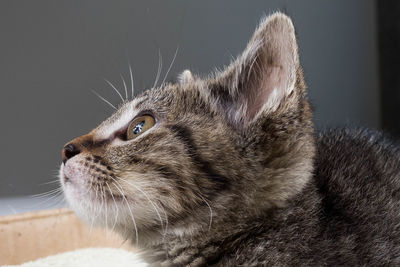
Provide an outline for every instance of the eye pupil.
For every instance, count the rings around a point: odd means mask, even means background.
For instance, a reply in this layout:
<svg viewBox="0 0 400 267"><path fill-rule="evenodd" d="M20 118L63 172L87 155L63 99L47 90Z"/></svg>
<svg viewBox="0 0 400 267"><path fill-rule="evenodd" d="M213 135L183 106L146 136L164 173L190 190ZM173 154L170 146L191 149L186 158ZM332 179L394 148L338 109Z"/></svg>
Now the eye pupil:
<svg viewBox="0 0 400 267"><path fill-rule="evenodd" d="M126 137L127 141L135 138L141 135L155 125L155 118L150 115L142 115L144 116L137 117L129 124L127 129L126 132Z"/></svg>
<svg viewBox="0 0 400 267"><path fill-rule="evenodd" d="M133 130L133 133L136 134L140 133L142 130L145 123L145 121L142 121L136 125Z"/></svg>

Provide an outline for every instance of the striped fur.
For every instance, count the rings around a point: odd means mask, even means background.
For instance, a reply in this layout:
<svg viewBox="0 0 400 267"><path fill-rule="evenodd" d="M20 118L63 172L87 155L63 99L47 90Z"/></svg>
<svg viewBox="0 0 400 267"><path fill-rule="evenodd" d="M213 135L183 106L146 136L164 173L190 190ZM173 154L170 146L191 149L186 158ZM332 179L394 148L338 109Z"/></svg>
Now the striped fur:
<svg viewBox="0 0 400 267"><path fill-rule="evenodd" d="M347 250L335 247L332 242L345 246L346 235L341 240L324 235L323 223L330 224L321 212L322 200L317 186L319 182L314 164L316 149L311 110L307 98L294 30L291 20L283 14L276 13L262 21L243 53L222 72L201 78L187 71L182 74L177 84L166 84L146 91L134 99L123 103L116 113L88 134L71 141L80 147L80 152L61 166L61 177L67 199L77 213L91 224L112 227L144 250L143 256L153 265L171 266L236 265L248 266L271 265L324 265L329 263L343 251L349 255ZM127 126L137 115L145 112L151 113L156 119L156 125L135 139L129 141L124 139ZM320 248L326 249L327 259L320 256ZM360 256L354 251L349 258L349 262Z"/></svg>

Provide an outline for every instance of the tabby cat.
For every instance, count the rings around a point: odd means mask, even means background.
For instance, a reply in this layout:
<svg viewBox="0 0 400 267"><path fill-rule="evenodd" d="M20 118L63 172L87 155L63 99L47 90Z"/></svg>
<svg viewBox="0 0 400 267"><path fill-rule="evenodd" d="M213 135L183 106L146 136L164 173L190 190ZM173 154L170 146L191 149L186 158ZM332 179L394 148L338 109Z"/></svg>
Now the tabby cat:
<svg viewBox="0 0 400 267"><path fill-rule="evenodd" d="M380 133L364 130L339 129L314 135L311 110L307 97L293 24L285 14L275 13L262 21L242 54L224 70L202 79L188 71L182 72L177 83L165 83L123 103L114 114L89 133L71 141L63 149L60 177L67 200L78 215L92 225L99 225L114 229L143 250L142 257L150 266L344 266L400 266L400 146Z"/></svg>

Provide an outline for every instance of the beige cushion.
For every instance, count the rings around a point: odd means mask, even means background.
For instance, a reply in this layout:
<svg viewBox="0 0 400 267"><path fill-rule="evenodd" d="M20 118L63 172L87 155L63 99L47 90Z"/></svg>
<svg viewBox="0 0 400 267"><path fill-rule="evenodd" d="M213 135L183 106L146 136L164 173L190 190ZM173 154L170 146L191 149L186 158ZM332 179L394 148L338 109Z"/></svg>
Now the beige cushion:
<svg viewBox="0 0 400 267"><path fill-rule="evenodd" d="M120 236L110 231L106 231L103 229L94 229L90 231L89 227L80 221L70 209L61 209L47 210L0 217L0 265L11 264L20 264L24 262L30 261L64 252L70 251L82 248L104 247L117 248L122 248L129 251L134 251L134 249L129 243L124 241Z"/></svg>
<svg viewBox="0 0 400 267"><path fill-rule="evenodd" d="M66 252L18 265L8 265L3 267L67 267L108 267L112 266L121 267L145 267L149 264L144 263L137 254L124 249L110 248L87 248L74 251Z"/></svg>

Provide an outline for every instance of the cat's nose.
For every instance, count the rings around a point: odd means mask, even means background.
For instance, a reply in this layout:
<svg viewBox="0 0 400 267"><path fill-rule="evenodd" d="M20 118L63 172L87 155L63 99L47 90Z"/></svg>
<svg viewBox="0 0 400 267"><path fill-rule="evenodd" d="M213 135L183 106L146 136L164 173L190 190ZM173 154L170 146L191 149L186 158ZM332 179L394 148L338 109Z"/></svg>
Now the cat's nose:
<svg viewBox="0 0 400 267"><path fill-rule="evenodd" d="M63 149L62 150L62 160L64 164L65 164L67 160L73 157L81 152L81 151L77 146L72 143L68 143L70 144L65 145Z"/></svg>

